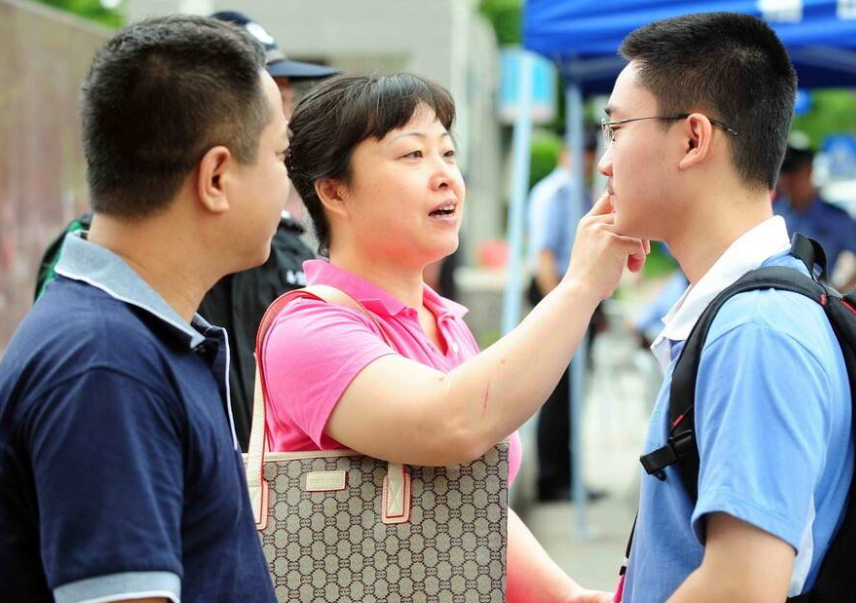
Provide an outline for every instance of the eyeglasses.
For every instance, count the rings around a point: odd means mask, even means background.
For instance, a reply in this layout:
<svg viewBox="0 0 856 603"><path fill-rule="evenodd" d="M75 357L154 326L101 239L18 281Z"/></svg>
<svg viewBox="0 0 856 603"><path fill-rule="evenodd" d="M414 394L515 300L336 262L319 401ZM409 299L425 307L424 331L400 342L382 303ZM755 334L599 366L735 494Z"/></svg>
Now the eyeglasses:
<svg viewBox="0 0 856 603"><path fill-rule="evenodd" d="M650 120L654 119L659 120L678 120L687 118L691 114L679 114L667 116L655 116L639 118L633 118L615 121L609 121L605 118L601 119L601 123L605 144L607 147L611 146L614 140L614 128L617 126L637 121ZM736 136L739 134L722 121L710 118L708 118L711 123Z"/></svg>

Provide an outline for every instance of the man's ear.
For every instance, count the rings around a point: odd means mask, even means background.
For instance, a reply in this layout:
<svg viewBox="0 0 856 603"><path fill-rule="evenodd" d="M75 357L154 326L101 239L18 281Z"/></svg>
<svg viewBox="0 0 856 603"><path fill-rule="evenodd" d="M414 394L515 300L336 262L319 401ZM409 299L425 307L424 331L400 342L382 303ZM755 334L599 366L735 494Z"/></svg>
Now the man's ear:
<svg viewBox="0 0 856 603"><path fill-rule="evenodd" d="M233 159L228 148L224 146L215 146L208 150L201 160L198 166L196 182L196 192L201 204L209 211L216 213L223 213L229 209L229 203L226 193L225 180L229 166L233 164Z"/></svg>
<svg viewBox="0 0 856 603"><path fill-rule="evenodd" d="M712 151L713 137L717 134L713 125L707 117L699 113L691 113L682 123L685 145L684 155L679 163L679 169L688 169L703 162L709 156Z"/></svg>
<svg viewBox="0 0 856 603"><path fill-rule="evenodd" d="M347 188L340 180L330 179L320 179L315 182L315 190L321 202L327 211L334 215L338 215L342 217L347 217L348 213L346 204Z"/></svg>

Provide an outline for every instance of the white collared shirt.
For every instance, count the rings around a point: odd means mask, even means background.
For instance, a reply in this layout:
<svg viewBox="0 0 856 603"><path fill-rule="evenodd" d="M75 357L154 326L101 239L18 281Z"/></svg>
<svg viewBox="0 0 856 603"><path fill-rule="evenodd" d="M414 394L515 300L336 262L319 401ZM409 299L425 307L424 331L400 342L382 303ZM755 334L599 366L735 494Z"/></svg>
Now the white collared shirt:
<svg viewBox="0 0 856 603"><path fill-rule="evenodd" d="M704 310L717 295L748 272L760 267L767 259L790 249L790 241L784 220L779 216L774 216L755 226L733 242L711 268L695 285L691 285L662 320L666 326L650 347L664 372L671 363L671 347L673 342L685 341Z"/></svg>

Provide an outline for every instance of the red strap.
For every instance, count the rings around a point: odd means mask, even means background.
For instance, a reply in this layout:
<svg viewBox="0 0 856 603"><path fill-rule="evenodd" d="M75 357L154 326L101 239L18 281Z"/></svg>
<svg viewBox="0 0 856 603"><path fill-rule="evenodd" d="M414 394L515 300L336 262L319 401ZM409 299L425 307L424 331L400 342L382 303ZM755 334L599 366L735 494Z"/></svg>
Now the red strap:
<svg viewBox="0 0 856 603"><path fill-rule="evenodd" d="M319 297L308 292L303 289L297 289L285 293L277 298L267 309L261 321L257 332L256 343L256 356L259 361L260 372L262 369L262 361L263 344L268 331L271 326L277 317L281 312L292 300L300 298L316 299L322 301Z"/></svg>
<svg viewBox="0 0 856 603"><path fill-rule="evenodd" d="M621 603L623 600L623 593L625 584L625 580L626 574L622 574L619 579L612 601L615 603Z"/></svg>
<svg viewBox="0 0 856 603"><path fill-rule="evenodd" d="M298 298L317 297L308 293L301 289L297 289L288 292L277 298L267 309L260 323L256 339L256 351L255 351L257 370L257 379L259 379L262 391L263 402L262 406L265 413L264 421L265 429L264 437L266 442L271 442L268 422L266 416L266 408L268 403L269 397L267 389L263 359L263 351L265 338L275 319L285 307L289 303L294 299Z"/></svg>
<svg viewBox="0 0 856 603"><path fill-rule="evenodd" d="M288 304L295 299L311 299L328 303L335 303L316 294L304 288L286 292L275 300L267 309L260 323L256 339L256 353L260 366L264 342L269 329L277 317ZM337 288L325 285L353 302L354 309L358 309L375 325L385 342L391 347L396 348L377 320L361 303L345 292Z"/></svg>

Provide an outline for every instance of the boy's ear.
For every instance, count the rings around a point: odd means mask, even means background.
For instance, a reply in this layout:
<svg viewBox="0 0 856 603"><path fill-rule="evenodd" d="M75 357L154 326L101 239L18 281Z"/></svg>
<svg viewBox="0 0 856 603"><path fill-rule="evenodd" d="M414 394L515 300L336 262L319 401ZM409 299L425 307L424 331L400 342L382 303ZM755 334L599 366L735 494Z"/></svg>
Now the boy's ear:
<svg viewBox="0 0 856 603"><path fill-rule="evenodd" d="M679 164L680 169L688 169L703 162L711 154L714 135L718 135L713 125L705 115L698 113L691 113L682 123L685 145L685 152Z"/></svg>

